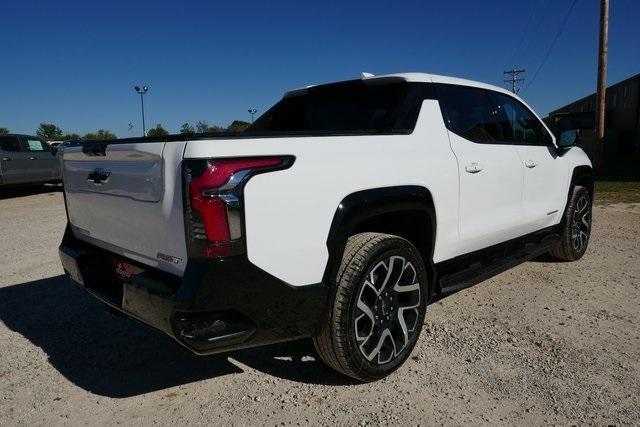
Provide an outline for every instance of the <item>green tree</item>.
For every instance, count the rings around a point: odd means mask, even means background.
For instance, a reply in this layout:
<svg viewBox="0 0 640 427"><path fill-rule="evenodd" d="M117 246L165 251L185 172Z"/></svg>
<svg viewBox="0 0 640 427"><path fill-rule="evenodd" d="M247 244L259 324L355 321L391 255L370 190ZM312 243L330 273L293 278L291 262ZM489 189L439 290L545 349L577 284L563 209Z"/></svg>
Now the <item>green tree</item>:
<svg viewBox="0 0 640 427"><path fill-rule="evenodd" d="M235 132L239 133L245 131L250 125L250 123L245 121L238 120L234 120L229 126L227 129L230 132Z"/></svg>
<svg viewBox="0 0 640 427"><path fill-rule="evenodd" d="M46 140L51 141L57 141L62 139L63 133L61 129L54 124L50 123L41 123L39 127L36 131L36 135Z"/></svg>
<svg viewBox="0 0 640 427"><path fill-rule="evenodd" d="M107 130L101 129L94 133L89 133L85 134L84 139L87 140L105 140L116 139L117 137L116 135Z"/></svg>
<svg viewBox="0 0 640 427"><path fill-rule="evenodd" d="M180 127L180 134L182 134L191 135L195 133L195 131L194 127L190 123L186 122Z"/></svg>
<svg viewBox="0 0 640 427"><path fill-rule="evenodd" d="M196 128L196 132L199 133L204 133L208 132L209 127L207 123L207 122L200 120L198 121L197 121L195 126Z"/></svg>
<svg viewBox="0 0 640 427"><path fill-rule="evenodd" d="M147 136L154 137L165 136L169 134L169 132L162 127L161 124L157 124L155 128L152 128L147 132Z"/></svg>
<svg viewBox="0 0 640 427"><path fill-rule="evenodd" d="M72 141L81 139L81 137L79 134L75 133L67 133L63 135L62 134L61 140L66 141Z"/></svg>
<svg viewBox="0 0 640 427"><path fill-rule="evenodd" d="M6 134L10 133L10 130L8 128L4 127L0 127L0 134Z"/></svg>
<svg viewBox="0 0 640 427"><path fill-rule="evenodd" d="M208 127L207 132L211 133L215 133L224 132L227 130L225 128L215 125Z"/></svg>

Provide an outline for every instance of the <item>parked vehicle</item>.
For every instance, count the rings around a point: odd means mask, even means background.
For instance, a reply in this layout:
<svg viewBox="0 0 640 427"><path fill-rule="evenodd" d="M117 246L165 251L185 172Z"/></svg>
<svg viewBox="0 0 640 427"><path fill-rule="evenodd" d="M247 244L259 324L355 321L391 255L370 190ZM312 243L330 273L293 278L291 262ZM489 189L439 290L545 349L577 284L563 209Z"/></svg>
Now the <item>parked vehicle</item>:
<svg viewBox="0 0 640 427"><path fill-rule="evenodd" d="M67 276L104 303L163 332L196 354L207 354L312 336L320 357L331 367L360 381L384 378L406 360L418 339L429 303L547 252L559 260L575 261L584 255L590 235L593 176L589 158L575 145L575 134L564 134L560 147L542 121L520 98L500 88L466 80L418 73L377 76L292 90L241 135L141 138L96 142L64 150L64 179L68 224L59 252Z"/></svg>
<svg viewBox="0 0 640 427"><path fill-rule="evenodd" d="M61 164L54 151L45 141L35 136L12 134L2 134L0 138L0 186L7 186L56 182L61 180Z"/></svg>

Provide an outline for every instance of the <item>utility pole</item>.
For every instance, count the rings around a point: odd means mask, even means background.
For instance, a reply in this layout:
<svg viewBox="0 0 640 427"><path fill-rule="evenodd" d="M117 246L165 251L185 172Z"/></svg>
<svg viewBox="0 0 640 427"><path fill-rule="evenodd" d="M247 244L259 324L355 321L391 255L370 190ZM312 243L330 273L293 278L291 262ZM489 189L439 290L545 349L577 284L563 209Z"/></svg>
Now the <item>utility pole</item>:
<svg viewBox="0 0 640 427"><path fill-rule="evenodd" d="M604 144L605 122L606 98L607 59L608 43L609 7L609 0L601 0L600 5L599 53L598 62L596 120L596 140L594 156L594 165L597 173L602 173L604 164Z"/></svg>
<svg viewBox="0 0 640 427"><path fill-rule="evenodd" d="M505 71L502 73L506 76L511 76L503 81L506 83L509 83L511 86L511 90L514 94L518 93L520 89L519 84L525 80L524 78L519 78L520 74L525 73L526 69L517 69L513 68L515 69Z"/></svg>

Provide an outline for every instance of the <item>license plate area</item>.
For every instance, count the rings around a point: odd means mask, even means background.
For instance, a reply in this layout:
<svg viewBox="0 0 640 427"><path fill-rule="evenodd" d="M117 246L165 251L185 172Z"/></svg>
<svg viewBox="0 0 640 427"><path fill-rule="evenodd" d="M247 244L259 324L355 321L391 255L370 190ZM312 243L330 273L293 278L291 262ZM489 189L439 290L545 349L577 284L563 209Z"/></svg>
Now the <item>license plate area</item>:
<svg viewBox="0 0 640 427"><path fill-rule="evenodd" d="M144 271L143 269L135 265L118 258L113 257L112 260L112 271L115 281L119 284L123 284L129 280L134 276L143 273Z"/></svg>

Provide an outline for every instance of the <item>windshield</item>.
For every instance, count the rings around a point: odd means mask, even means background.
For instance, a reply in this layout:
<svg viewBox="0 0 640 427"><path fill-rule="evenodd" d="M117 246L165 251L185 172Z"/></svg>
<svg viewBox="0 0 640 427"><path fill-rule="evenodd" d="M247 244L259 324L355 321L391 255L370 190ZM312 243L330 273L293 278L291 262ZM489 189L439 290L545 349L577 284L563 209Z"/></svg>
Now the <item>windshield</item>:
<svg viewBox="0 0 640 427"><path fill-rule="evenodd" d="M409 85L405 82L398 82L379 84L367 84L360 80L351 81L313 87L285 97L258 119L245 131L250 134L281 133L327 133L356 132L377 133L399 131L411 131L415 124L405 119L407 112L405 107Z"/></svg>

